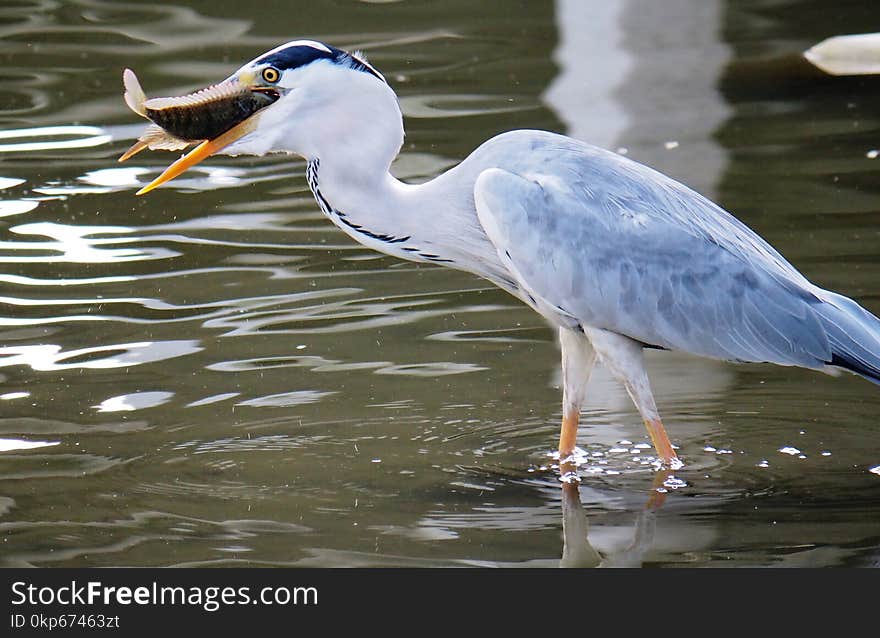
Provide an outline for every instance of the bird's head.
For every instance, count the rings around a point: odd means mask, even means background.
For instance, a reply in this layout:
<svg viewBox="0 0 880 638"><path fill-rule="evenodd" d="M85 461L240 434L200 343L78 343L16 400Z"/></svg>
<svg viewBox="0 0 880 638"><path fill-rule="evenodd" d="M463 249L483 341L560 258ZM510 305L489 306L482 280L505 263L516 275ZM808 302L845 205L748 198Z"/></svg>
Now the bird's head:
<svg viewBox="0 0 880 638"><path fill-rule="evenodd" d="M242 155L262 155L272 152L294 153L309 159L321 157L325 153L343 154L354 158L366 150L387 159L386 169L399 150L403 140L402 116L396 96L381 74L360 56L316 41L298 40L284 44L261 55L243 66L218 86L234 85L242 101L251 94L261 97L258 101L248 101L250 113L242 120L243 110L231 106L229 100L207 100L189 105L187 116L196 121L211 122L214 129L224 131L206 140L171 166L138 194L144 193L168 181L213 154Z"/></svg>

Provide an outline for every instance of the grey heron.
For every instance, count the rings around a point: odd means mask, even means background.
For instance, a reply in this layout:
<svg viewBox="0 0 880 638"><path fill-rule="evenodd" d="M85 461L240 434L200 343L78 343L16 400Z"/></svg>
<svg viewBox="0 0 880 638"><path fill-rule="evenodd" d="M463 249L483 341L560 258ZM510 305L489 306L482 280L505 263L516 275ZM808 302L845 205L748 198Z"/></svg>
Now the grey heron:
<svg viewBox="0 0 880 638"><path fill-rule="evenodd" d="M558 449L561 463L576 451L579 415L592 367L600 360L623 385L643 419L662 466L675 469L682 465L661 421L643 361L644 348L658 348L736 362L765 362L834 372L842 368L880 384L880 320L851 299L812 284L763 239L721 207L677 181L626 157L559 134L536 130L514 130L489 139L454 167L421 185L402 183L389 170L404 140L403 118L396 94L381 73L359 55L308 39L282 44L247 63L221 84L236 88L207 88L192 97L153 102L153 112L180 105L186 122L178 136L190 129L198 139L199 121L210 121L213 133L138 193L146 193L214 153L261 155L272 152L296 153L307 161L306 178L321 210L336 226L363 245L403 259L444 265L483 277L537 311L558 331L563 371L562 421ZM144 137L121 160L145 148L178 148L200 140L177 140L154 127L152 138ZM170 110L159 120L168 127L179 119Z"/></svg>

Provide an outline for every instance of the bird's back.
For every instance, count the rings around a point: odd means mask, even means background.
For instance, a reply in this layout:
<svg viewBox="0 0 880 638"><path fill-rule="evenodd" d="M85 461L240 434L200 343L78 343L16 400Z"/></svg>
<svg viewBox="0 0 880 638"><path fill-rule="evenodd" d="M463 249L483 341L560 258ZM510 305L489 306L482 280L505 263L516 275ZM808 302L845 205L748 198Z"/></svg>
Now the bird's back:
<svg viewBox="0 0 880 638"><path fill-rule="evenodd" d="M812 285L769 244L743 223L715 203L683 184L660 172L618 154L563 135L537 130L515 130L496 136L479 147L468 159L487 168L500 168L521 176L541 176L545 181L549 179L552 186L568 190L572 195L606 208L609 212L640 219L644 216L716 245L754 266L808 288Z"/></svg>

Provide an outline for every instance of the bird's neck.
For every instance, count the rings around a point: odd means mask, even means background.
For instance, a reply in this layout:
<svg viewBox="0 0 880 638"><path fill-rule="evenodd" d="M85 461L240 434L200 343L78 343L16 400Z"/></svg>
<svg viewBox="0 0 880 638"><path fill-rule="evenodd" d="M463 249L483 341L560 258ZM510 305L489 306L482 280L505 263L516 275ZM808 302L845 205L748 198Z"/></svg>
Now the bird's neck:
<svg viewBox="0 0 880 638"><path fill-rule="evenodd" d="M396 210L394 188L385 188L389 174L359 175L348 170L338 171L328 170L326 163L322 165L320 157L308 161L306 172L307 182L322 212L345 232L361 243L388 252L398 252L386 249L411 239L396 214L387 214Z"/></svg>
<svg viewBox="0 0 880 638"><path fill-rule="evenodd" d="M430 215L425 207L433 207L427 199L424 186L406 184L396 179L388 169L390 162L366 163L331 157L315 157L308 162L306 172L307 181L322 212L341 229L358 242L370 248L408 260L452 264L454 260L438 251L432 236L431 226L442 222L436 215L444 216L442 209Z"/></svg>
<svg viewBox="0 0 880 638"><path fill-rule="evenodd" d="M341 229L358 242L372 249L412 261L440 264L479 275L510 291L517 289L480 224L475 208L473 187L481 168L480 162L466 161L429 181L419 184L405 184L391 174L390 167L400 147L365 143L355 144L349 139L345 148L335 147L324 149L308 158L307 180L322 212Z"/></svg>

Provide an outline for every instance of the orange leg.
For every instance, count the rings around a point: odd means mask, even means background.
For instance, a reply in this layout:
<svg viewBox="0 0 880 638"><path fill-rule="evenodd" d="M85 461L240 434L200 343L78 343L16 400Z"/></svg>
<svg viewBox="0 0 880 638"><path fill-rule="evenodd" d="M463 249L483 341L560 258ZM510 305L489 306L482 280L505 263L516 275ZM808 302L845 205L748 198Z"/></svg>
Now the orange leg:
<svg viewBox="0 0 880 638"><path fill-rule="evenodd" d="M652 483L651 494L645 506L645 510L654 511L659 510L664 503L666 499L668 491L665 487L665 482L672 474L672 470L668 469L664 469L656 472Z"/></svg>
<svg viewBox="0 0 880 638"><path fill-rule="evenodd" d="M570 456L575 451L579 420L579 416L578 412L572 412L563 416L558 449L559 455L559 460L562 461Z"/></svg>
<svg viewBox="0 0 880 638"><path fill-rule="evenodd" d="M559 458L559 469L560 475L563 479L563 484L567 483L571 479L576 477L577 468L575 464L566 461L575 451L579 420L579 414L576 410L563 416L558 450Z"/></svg>
<svg viewBox="0 0 880 638"><path fill-rule="evenodd" d="M680 468L683 464L678 458L666 433L664 426L659 418L651 418L644 421L648 432L659 458L664 468L675 469Z"/></svg>
<svg viewBox="0 0 880 638"><path fill-rule="evenodd" d="M662 466L674 470L684 466L675 453L661 421L650 386L644 362L642 345L624 336L602 330L588 329L587 333L595 349L604 363L608 366L614 376L622 382L633 402L643 419Z"/></svg>
<svg viewBox="0 0 880 638"><path fill-rule="evenodd" d="M576 478L577 466L573 463L565 463L566 459L570 458L576 449L580 409L584 401L586 388L596 357L595 353L589 341L583 334L560 327L559 336L562 354L563 390L563 416L558 448L561 474L565 480Z"/></svg>

